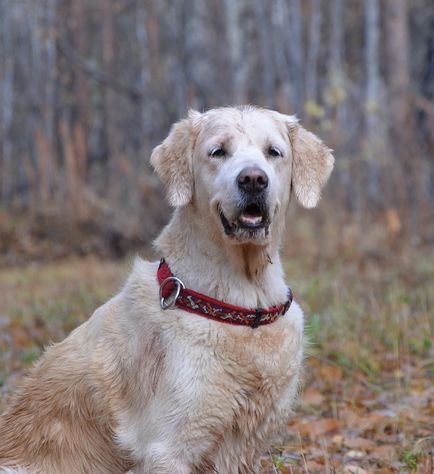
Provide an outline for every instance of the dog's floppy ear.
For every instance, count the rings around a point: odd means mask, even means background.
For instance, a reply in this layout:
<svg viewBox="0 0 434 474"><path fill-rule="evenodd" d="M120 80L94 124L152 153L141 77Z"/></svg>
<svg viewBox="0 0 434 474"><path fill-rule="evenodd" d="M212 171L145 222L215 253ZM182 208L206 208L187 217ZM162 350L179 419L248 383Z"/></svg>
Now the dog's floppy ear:
<svg viewBox="0 0 434 474"><path fill-rule="evenodd" d="M297 123L293 121L288 126L293 153L292 176L292 185L296 196L300 204L307 208L312 208L316 206L320 198L321 190L327 181L333 168L334 162L334 158L330 149L326 147L318 137L305 129Z"/></svg>
<svg viewBox="0 0 434 474"><path fill-rule="evenodd" d="M189 111L188 117L180 121L173 125L167 138L159 145L155 147L151 155L151 163L167 190L167 197L171 206L183 206L187 204L191 201L193 193L193 182L192 159L194 145L196 136L195 123L201 114L195 111Z"/></svg>

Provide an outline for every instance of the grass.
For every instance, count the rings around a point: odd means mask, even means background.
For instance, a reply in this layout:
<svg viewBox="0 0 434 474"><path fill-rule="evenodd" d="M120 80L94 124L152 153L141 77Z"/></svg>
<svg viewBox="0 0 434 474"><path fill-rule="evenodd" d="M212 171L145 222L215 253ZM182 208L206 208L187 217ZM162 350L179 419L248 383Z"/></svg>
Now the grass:
<svg viewBox="0 0 434 474"><path fill-rule="evenodd" d="M428 358L432 352L434 329L434 257L413 250L411 255L383 257L381 261L364 261L364 255L357 260L349 260L345 257L327 262L315 262L300 258L286 261L286 272L290 282L294 281L295 294L301 298L307 316L306 331L309 342L306 352L313 356L320 354L346 369L358 372L374 382L386 371L394 370L397 378L405 378L408 365L418 358Z"/></svg>
<svg viewBox="0 0 434 474"><path fill-rule="evenodd" d="M401 455L401 459L407 469L413 470L417 469L418 463L418 456L415 454L411 452L405 451L403 451Z"/></svg>
<svg viewBox="0 0 434 474"><path fill-rule="evenodd" d="M275 447L263 460L263 473L350 472L354 465L362 473L424 472L432 463L432 434L434 430L434 349L434 256L426 251L409 247L396 252L384 252L378 255L367 252L359 254L353 248L346 252L320 255L309 250L301 255L290 251L284 262L288 281L306 313L307 356L304 394L296 410L296 417L291 421L287 438L283 444ZM38 356L48 343L60 340L118 290L129 270L129 261L113 262L88 257L84 259L72 258L53 263L30 264L24 267L0 269L0 405L19 378Z"/></svg>
<svg viewBox="0 0 434 474"><path fill-rule="evenodd" d="M30 264L22 268L17 267L0 269L0 408L2 395L9 390L8 380L14 384L16 376L26 370L39 356L47 344L61 340L68 335L70 331L89 317L95 309L117 291L128 271L129 262L117 262L103 261L92 258L81 259L73 258L59 262Z"/></svg>

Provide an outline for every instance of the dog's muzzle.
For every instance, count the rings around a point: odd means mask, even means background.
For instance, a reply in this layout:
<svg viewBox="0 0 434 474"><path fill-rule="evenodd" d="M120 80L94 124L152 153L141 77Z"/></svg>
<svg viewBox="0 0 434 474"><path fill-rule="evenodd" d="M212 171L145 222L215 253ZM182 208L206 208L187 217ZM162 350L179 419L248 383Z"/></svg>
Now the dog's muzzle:
<svg viewBox="0 0 434 474"><path fill-rule="evenodd" d="M261 168L254 166L250 166L243 169L236 178L236 183L238 190L239 200L234 210L230 215L226 215L224 211L221 207L218 209L220 218L226 235L232 237L236 236L240 237L257 239L261 235L260 231L265 229L265 236L268 235L268 230L270 223L268 200L268 191L269 179L267 175Z"/></svg>
<svg viewBox="0 0 434 474"><path fill-rule="evenodd" d="M260 195L258 196L244 196L237 207L237 210L233 218L226 217L223 211L219 209L220 218L225 232L228 236L232 236L239 230L247 230L251 232L255 232L264 229L268 229L270 222L268 209L265 195Z"/></svg>

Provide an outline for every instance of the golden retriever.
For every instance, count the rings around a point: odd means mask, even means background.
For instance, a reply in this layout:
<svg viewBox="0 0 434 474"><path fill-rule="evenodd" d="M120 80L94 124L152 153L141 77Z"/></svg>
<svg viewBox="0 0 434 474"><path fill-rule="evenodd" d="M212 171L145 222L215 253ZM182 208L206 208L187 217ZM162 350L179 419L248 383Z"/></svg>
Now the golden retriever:
<svg viewBox="0 0 434 474"><path fill-rule="evenodd" d="M300 126L294 117L251 106L212 109L204 113L190 112L187 118L174 125L168 137L152 153L151 162L167 189L168 200L175 209L171 220L156 241L156 247L176 280L170 279L169 297L160 287L159 263L137 260L124 288L62 342L49 347L24 380L0 420L0 472L36 474L134 473L171 474L203 473L237 474L258 472L260 456L288 418L297 390L302 361L303 339L303 316L298 304L289 300L279 254L292 189L301 205L309 208L317 205L321 189L331 173L334 160L330 152L317 137ZM204 296L205 300L224 309L214 318L209 316L207 307L197 312L183 309L176 298L184 287ZM236 307L252 308L252 324L232 319ZM262 308L283 308L279 317L265 321Z"/></svg>

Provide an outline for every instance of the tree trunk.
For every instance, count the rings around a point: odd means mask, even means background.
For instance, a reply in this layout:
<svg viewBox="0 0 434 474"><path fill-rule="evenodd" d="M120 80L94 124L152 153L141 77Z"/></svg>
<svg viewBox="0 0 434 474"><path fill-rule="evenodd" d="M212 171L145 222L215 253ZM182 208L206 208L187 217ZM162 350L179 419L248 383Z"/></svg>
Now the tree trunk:
<svg viewBox="0 0 434 474"><path fill-rule="evenodd" d="M228 52L231 75L230 79L231 85L231 102L234 104L244 104L246 101L246 66L243 55L243 25L240 19L242 9L244 5L242 1L224 0L225 9L227 50Z"/></svg>
<svg viewBox="0 0 434 474"><path fill-rule="evenodd" d="M138 1L135 20L136 22L136 37L138 49L140 78L139 81L139 88L143 93L147 95L150 82L149 68L148 41L148 37L146 29L146 9L143 3ZM144 141L152 134L152 116L149 109L148 100L142 100L140 109L141 121L141 134ZM148 149L148 145L146 142L144 148Z"/></svg>
<svg viewBox="0 0 434 474"><path fill-rule="evenodd" d="M1 197L3 205L7 206L11 197L13 169L12 168L12 153L11 128L13 117L14 81L14 59L12 35L13 29L13 25L12 21L13 15L13 7L10 7L9 11L4 11L2 19L2 51L3 61L1 79L1 156Z"/></svg>
<svg viewBox="0 0 434 474"><path fill-rule="evenodd" d="M75 155L77 160L77 167L80 179L83 185L86 182L88 150L88 134L90 117L89 104L90 103L89 96L88 79L84 72L79 67L74 70L75 75L74 80L75 112L73 115L73 123ZM84 0L74 0L73 4L73 13L76 23L74 34L74 38L75 48L80 58L85 58L87 54L88 40L88 31L87 26L85 4Z"/></svg>
<svg viewBox="0 0 434 474"><path fill-rule="evenodd" d="M204 59L213 45L210 39L209 26L206 21L209 14L209 2L193 2L191 13L186 19L186 29L187 31L185 49L185 53L188 58L186 73L189 79L187 86L188 99L189 105L201 110L207 107L213 100L215 89L217 88L216 81L211 69L209 62L207 60L208 67L204 66Z"/></svg>
<svg viewBox="0 0 434 474"><path fill-rule="evenodd" d="M275 80L273 56L272 53L273 49L270 32L271 30L271 26L269 22L269 16L266 11L267 3L262 0L254 0L253 6L256 19L258 31L258 43L260 62L261 90L259 96L261 97L263 104L268 107L275 108L275 101L274 86Z"/></svg>
<svg viewBox="0 0 434 474"><path fill-rule="evenodd" d="M287 45L289 56L292 81L293 85L292 90L292 107L296 114L303 115L304 92L303 59L304 50L302 38L302 30L303 20L301 10L301 0L291 0L288 5L289 11L288 31L289 35L289 40Z"/></svg>
<svg viewBox="0 0 434 474"><path fill-rule="evenodd" d="M378 204L379 192L379 165L378 161L381 157L380 150L381 152L380 119L379 115L380 105L380 83L379 60L379 7L378 0L366 0L364 4L365 8L365 57L366 79L365 104L365 152L367 171L367 197L370 204Z"/></svg>
<svg viewBox="0 0 434 474"><path fill-rule="evenodd" d="M342 64L344 55L344 23L343 0L330 0L329 5L330 26L329 37L329 61L327 75L327 80L328 84L327 89L327 100L330 110L331 116L335 131L341 123L341 117L342 107L346 97L346 87L344 73ZM336 146L335 143L331 143L331 146Z"/></svg>
<svg viewBox="0 0 434 474"><path fill-rule="evenodd" d="M391 130L394 136L394 140L396 144L396 149L399 153L402 149L400 145L408 142L411 135L411 129L409 128L410 108L410 96L409 53L409 39L407 11L407 4L406 0L383 0L385 8L384 12L385 18L385 36L389 93L389 106Z"/></svg>
<svg viewBox="0 0 434 474"><path fill-rule="evenodd" d="M116 109L117 105L116 96L115 92L107 87L103 87L103 94L104 113L105 123L105 135L108 165L108 187L109 195L113 197L118 194L119 176L120 167L118 162L120 149L119 148L118 130L116 117L117 113ZM115 77L114 62L114 25L113 2L110 0L100 0L100 5L102 17L102 67L105 73L110 77Z"/></svg>
<svg viewBox="0 0 434 474"><path fill-rule="evenodd" d="M188 74L190 59L187 50L187 42L189 33L188 23L191 16L195 15L195 9L188 0L177 0L167 14L167 19L173 26L169 33L170 41L174 46L172 51L173 57L169 70L168 79L170 86L171 96L176 109L176 119L186 114L188 106Z"/></svg>
<svg viewBox="0 0 434 474"><path fill-rule="evenodd" d="M310 15L309 30L308 47L306 65L306 99L311 102L317 103L318 77L318 59L321 34L322 14L322 0L310 0Z"/></svg>
<svg viewBox="0 0 434 474"><path fill-rule="evenodd" d="M409 34L407 4L407 0L384 0L385 28L385 37L388 91L390 133L393 155L399 159L402 164L402 173L396 177L395 190L404 189L404 194L397 193L395 197L401 206L408 209L408 221L413 235L417 235L418 219L418 212L416 199L418 186L416 169L418 165L418 156L414 152L414 146L412 142L414 135L414 124L411 110L409 56Z"/></svg>
<svg viewBox="0 0 434 474"><path fill-rule="evenodd" d="M350 115L348 103L347 90L347 84L348 80L345 75L343 66L344 56L344 0L329 0L328 5L329 28L328 31L328 48L327 87L325 91L325 101L327 108L327 117L330 121L330 130L325 138L327 143L331 148L340 150L349 139L351 132L347 127ZM350 164L355 158L354 154L348 154L341 156L335 171L339 184L334 195L339 197L341 202L348 202L348 196L354 193L354 188L350 173Z"/></svg>
<svg viewBox="0 0 434 474"><path fill-rule="evenodd" d="M284 0L277 0L272 4L271 13L271 30L273 45L273 57L275 69L275 77L277 84L276 95L277 93L276 103L279 111L283 113L294 113L294 86L292 74L290 54L289 50L297 46L292 44L289 29L289 21L288 6Z"/></svg>
<svg viewBox="0 0 434 474"><path fill-rule="evenodd" d="M423 65L421 79L419 87L421 94L418 101L419 115L418 127L420 131L422 138L426 144L426 149L423 150L424 160L421 167L421 173L420 180L422 184L422 188L423 196L426 202L431 202L434 198L434 167L432 162L434 155L434 14L430 20L426 40L426 47L425 60Z"/></svg>

